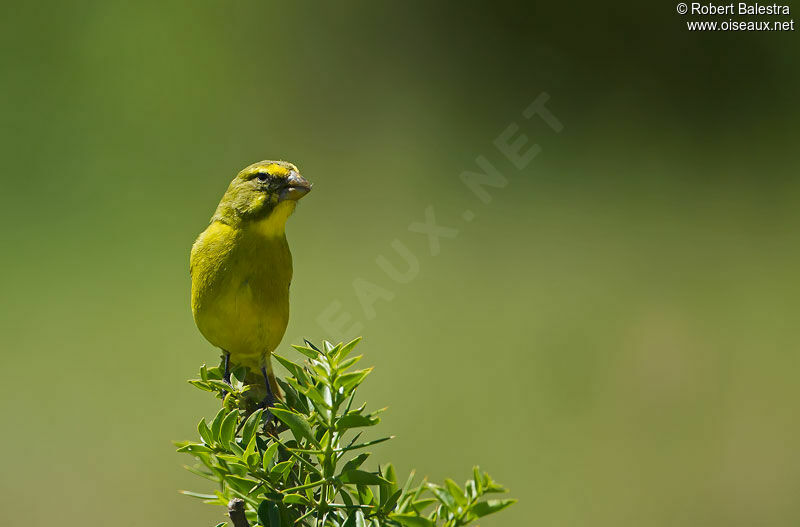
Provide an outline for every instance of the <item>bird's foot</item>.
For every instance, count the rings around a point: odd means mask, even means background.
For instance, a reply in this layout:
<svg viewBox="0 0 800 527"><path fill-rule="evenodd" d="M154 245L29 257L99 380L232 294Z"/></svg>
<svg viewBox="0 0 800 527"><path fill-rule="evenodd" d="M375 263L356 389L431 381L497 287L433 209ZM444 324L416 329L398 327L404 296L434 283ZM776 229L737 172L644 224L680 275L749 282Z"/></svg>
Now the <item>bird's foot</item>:
<svg viewBox="0 0 800 527"><path fill-rule="evenodd" d="M224 356L223 358L224 364L223 380L227 385L232 387L231 379L230 358L230 353L223 350ZM228 394L232 392L232 391L222 393L222 397L223 401Z"/></svg>
<svg viewBox="0 0 800 527"><path fill-rule="evenodd" d="M274 400L268 396L259 404L259 408L264 410L263 414L264 420L263 425L263 429L265 433L272 434L277 432L277 428L278 422L270 411L270 407L274 404Z"/></svg>
<svg viewBox="0 0 800 527"><path fill-rule="evenodd" d="M231 380L230 357L230 353L224 351L224 365L223 380L229 385L231 385Z"/></svg>
<svg viewBox="0 0 800 527"><path fill-rule="evenodd" d="M271 420L273 416L269 409L269 408L273 406L275 401L271 393L269 393L261 402L258 407L264 410L264 415L267 416L267 420Z"/></svg>
<svg viewBox="0 0 800 527"><path fill-rule="evenodd" d="M273 419L273 415L268 409L274 405L275 401L274 395L271 389L267 371L263 366L261 370L264 379L264 383L266 391L266 395L260 404L260 408L264 409L266 417L265 428Z"/></svg>

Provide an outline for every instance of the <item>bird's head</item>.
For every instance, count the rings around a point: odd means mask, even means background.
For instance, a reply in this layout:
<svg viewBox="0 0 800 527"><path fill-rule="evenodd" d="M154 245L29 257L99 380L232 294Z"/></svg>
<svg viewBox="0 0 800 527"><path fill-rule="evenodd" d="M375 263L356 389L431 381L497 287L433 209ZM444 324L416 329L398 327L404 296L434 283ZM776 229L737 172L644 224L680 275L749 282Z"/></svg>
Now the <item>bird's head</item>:
<svg viewBox="0 0 800 527"><path fill-rule="evenodd" d="M288 162L264 160L253 164L240 171L230 184L217 209L214 220L238 225L244 222L251 222L262 227L266 230L276 230L282 232L286 220L293 211L298 200L311 190L312 185L301 176L296 166Z"/></svg>

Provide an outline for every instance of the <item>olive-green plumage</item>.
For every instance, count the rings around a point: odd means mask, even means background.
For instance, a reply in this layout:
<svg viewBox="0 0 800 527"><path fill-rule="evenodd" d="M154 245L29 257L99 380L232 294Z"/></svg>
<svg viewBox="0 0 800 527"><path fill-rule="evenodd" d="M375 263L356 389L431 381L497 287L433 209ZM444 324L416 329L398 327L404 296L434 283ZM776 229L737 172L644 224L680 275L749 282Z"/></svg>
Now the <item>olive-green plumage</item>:
<svg viewBox="0 0 800 527"><path fill-rule="evenodd" d="M283 337L289 318L289 288L292 276L292 260L284 229L285 223L300 198L310 191L311 186L291 163L280 161L262 161L244 168L231 182L206 230L202 232L193 245L190 260L190 272L192 280L191 306L195 322L206 339L230 355L231 362L256 370L266 368L273 393L279 394L268 359Z"/></svg>

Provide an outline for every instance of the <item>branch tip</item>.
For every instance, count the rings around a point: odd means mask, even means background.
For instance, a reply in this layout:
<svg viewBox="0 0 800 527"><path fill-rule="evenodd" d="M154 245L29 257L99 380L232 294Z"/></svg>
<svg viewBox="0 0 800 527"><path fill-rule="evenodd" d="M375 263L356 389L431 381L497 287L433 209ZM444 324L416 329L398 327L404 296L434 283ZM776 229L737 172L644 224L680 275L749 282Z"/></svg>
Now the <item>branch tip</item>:
<svg viewBox="0 0 800 527"><path fill-rule="evenodd" d="M228 514L233 524L233 527L251 527L245 515L245 501L239 498L232 498L228 504Z"/></svg>

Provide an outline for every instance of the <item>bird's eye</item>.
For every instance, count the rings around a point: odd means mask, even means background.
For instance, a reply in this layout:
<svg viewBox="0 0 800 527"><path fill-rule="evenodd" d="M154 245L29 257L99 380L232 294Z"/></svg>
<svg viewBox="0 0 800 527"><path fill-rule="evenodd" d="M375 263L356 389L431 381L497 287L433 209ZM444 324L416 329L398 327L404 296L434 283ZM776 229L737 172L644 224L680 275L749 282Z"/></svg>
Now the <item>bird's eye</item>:
<svg viewBox="0 0 800 527"><path fill-rule="evenodd" d="M268 181L269 177L267 174L263 173L258 173L256 177L260 182L264 182Z"/></svg>

